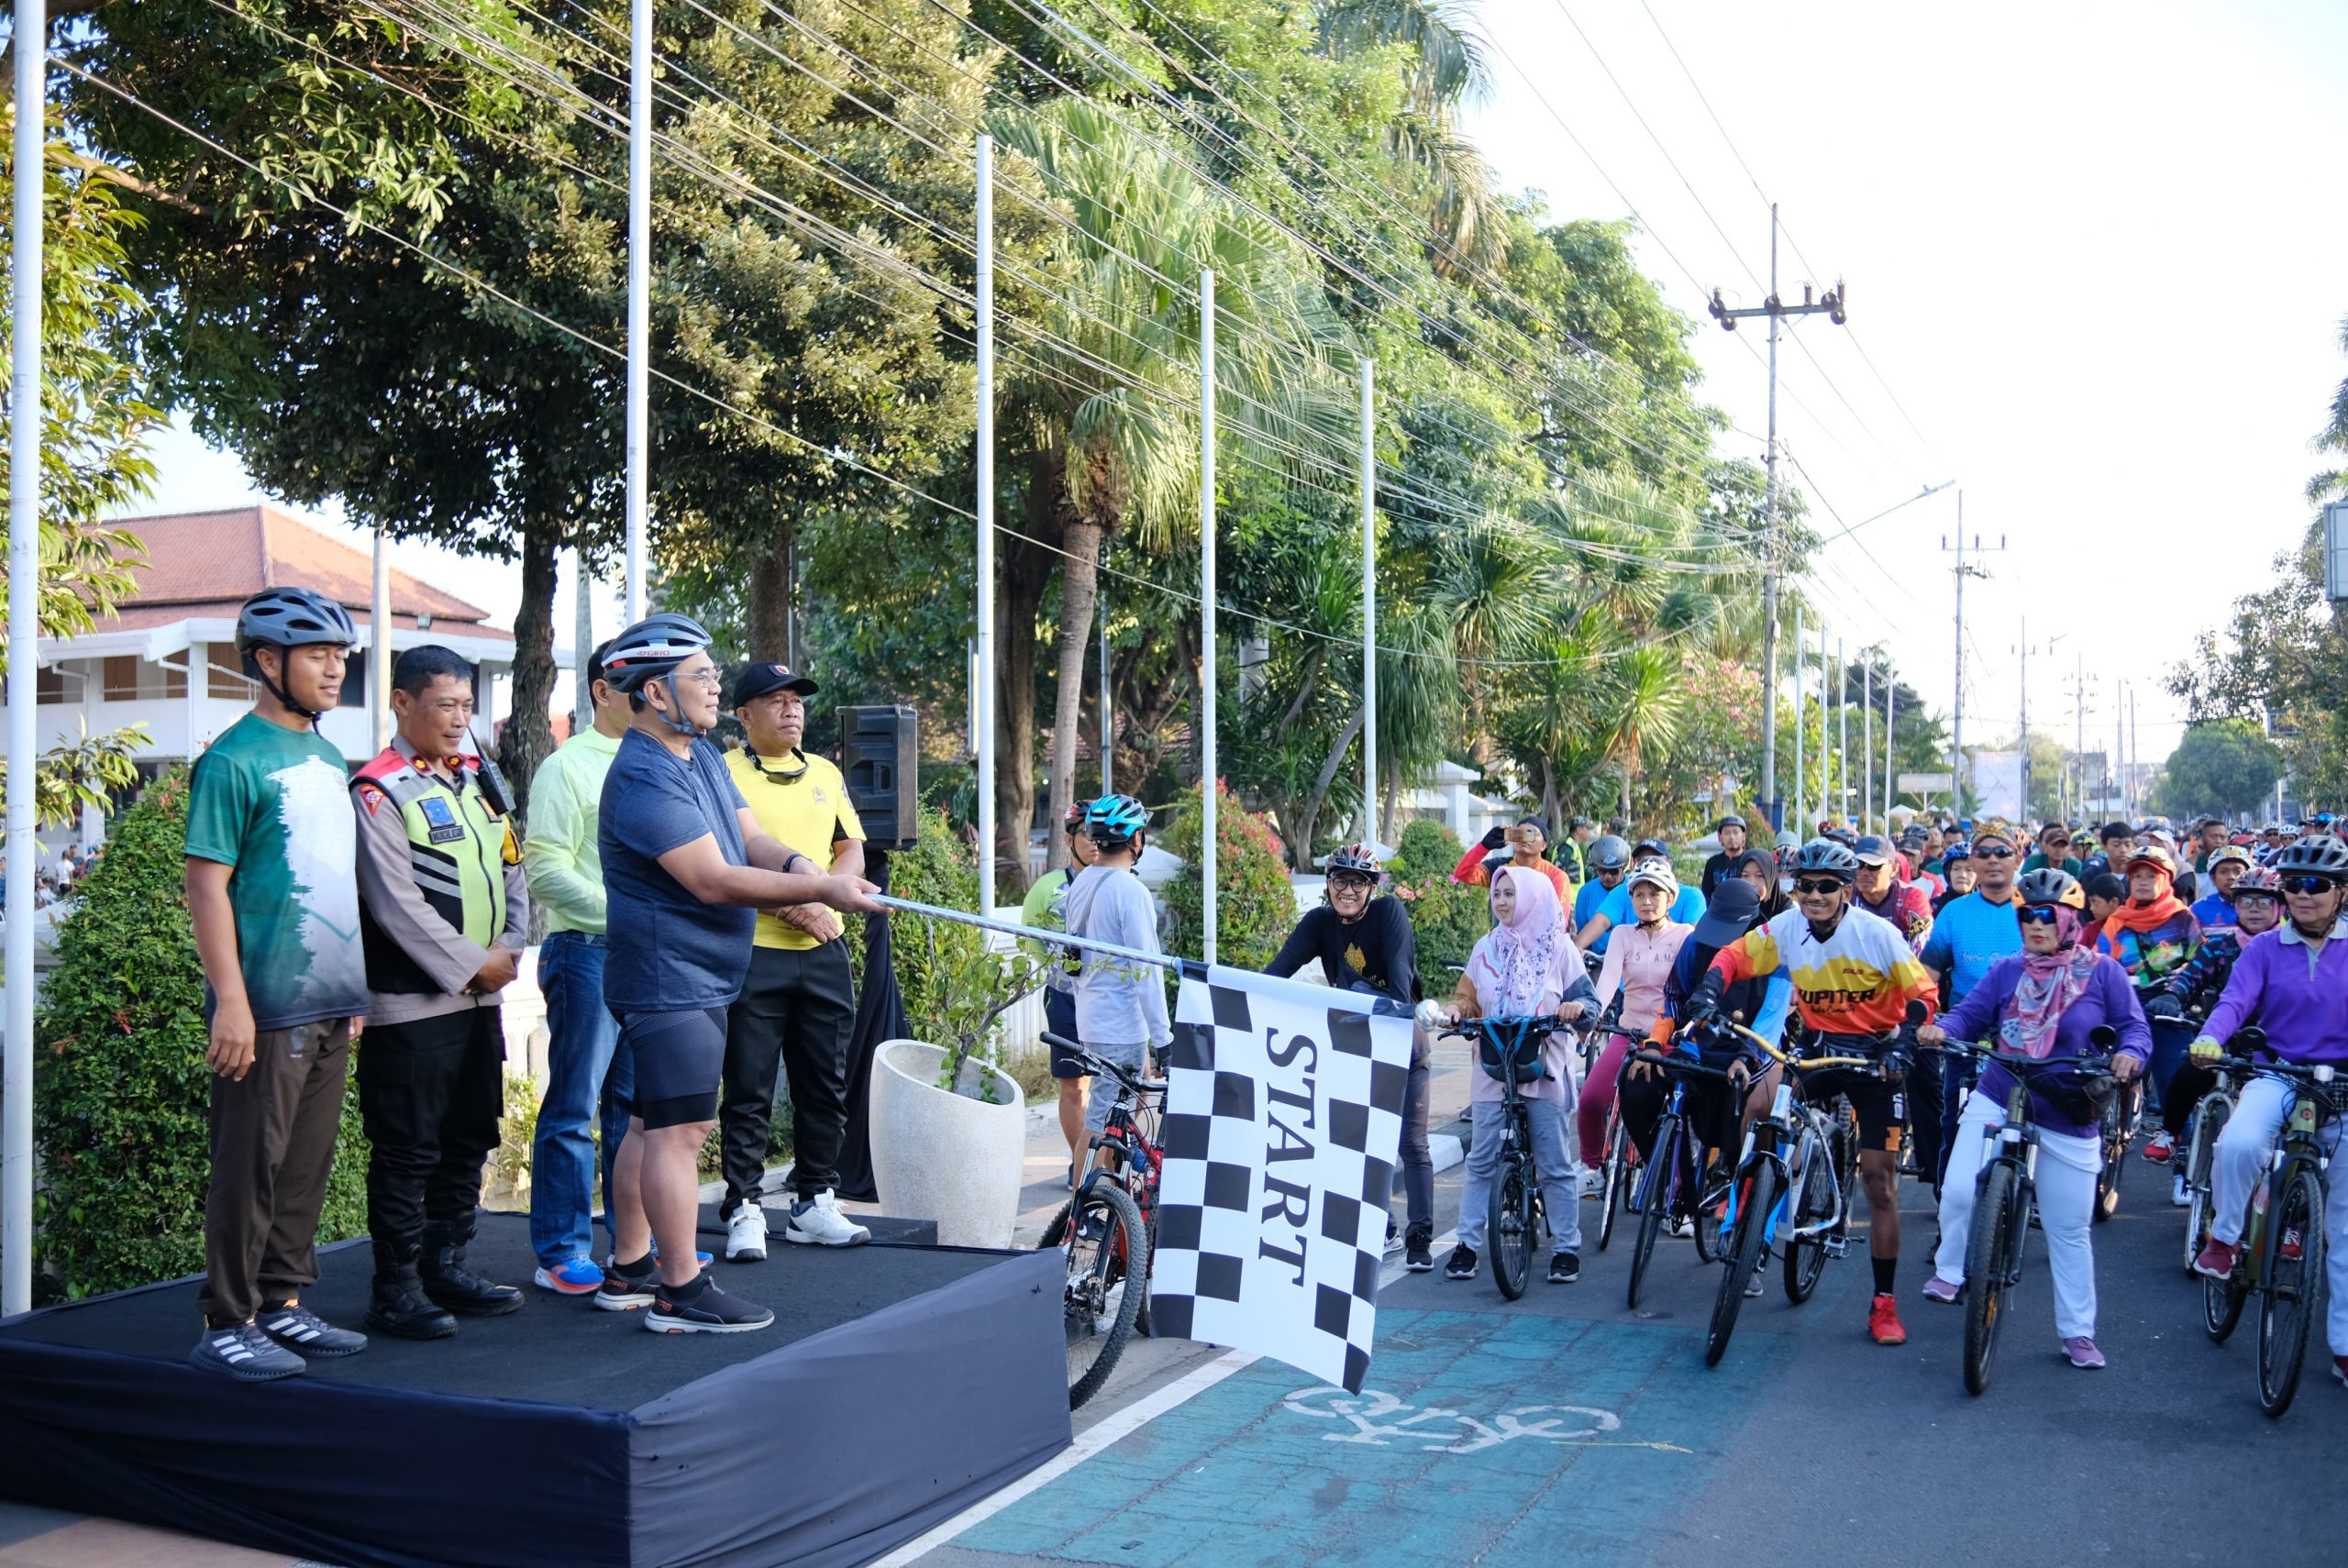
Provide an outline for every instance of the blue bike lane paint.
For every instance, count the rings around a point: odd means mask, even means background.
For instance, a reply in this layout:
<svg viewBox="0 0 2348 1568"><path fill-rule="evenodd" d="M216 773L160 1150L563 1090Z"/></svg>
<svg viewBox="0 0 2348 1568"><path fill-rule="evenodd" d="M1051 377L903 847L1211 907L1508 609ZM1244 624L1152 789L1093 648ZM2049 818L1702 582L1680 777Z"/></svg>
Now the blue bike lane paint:
<svg viewBox="0 0 2348 1568"><path fill-rule="evenodd" d="M969 1550L1167 1568L1479 1562L1496 1567L1636 1561L1715 1473L1753 1405L1789 1363L1796 1347L1779 1333L1741 1334L1721 1368L1702 1366L1700 1330L1682 1324L1606 1322L1516 1313L1388 1309L1364 1395L1352 1397L1264 1362L1217 1385L963 1534L956 1544Z"/></svg>

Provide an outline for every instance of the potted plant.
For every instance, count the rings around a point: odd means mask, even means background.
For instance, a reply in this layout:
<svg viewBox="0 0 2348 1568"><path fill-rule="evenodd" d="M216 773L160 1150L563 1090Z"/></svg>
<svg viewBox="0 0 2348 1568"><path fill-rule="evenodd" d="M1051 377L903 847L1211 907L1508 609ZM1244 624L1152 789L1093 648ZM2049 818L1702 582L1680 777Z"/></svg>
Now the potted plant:
<svg viewBox="0 0 2348 1568"><path fill-rule="evenodd" d="M938 1038L884 1041L875 1053L869 1110L874 1176L882 1210L894 1217L935 1220L940 1244L1009 1248L1024 1176L1026 1122L1023 1090L1000 1064L999 1020L1040 982L1039 970L1026 955L991 951L980 932L961 925L945 927L929 921L906 999L908 1015Z"/></svg>

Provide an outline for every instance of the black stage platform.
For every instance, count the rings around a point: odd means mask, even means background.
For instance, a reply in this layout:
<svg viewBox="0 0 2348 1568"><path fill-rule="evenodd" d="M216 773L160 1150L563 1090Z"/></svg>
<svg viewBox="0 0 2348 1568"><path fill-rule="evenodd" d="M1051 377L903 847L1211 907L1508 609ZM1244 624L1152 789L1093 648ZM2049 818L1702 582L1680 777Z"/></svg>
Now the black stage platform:
<svg viewBox="0 0 2348 1568"><path fill-rule="evenodd" d="M359 1568L651 1568L657 1565L855 1564L876 1557L1041 1463L1069 1442L1058 1256L882 1243L842 1250L785 1245L777 1233L767 1263L716 1266L727 1286L775 1310L773 1328L736 1335L652 1335L639 1319L532 1289L524 1309L499 1319L465 1319L455 1340L418 1344L376 1337L367 1351L275 1385L239 1386L185 1364L199 1325L192 1280L99 1297L0 1324L0 1496L154 1524ZM307 1302L331 1321L360 1327L371 1263L364 1242L330 1249ZM486 1276L527 1286L532 1263L524 1218L484 1215L471 1262Z"/></svg>

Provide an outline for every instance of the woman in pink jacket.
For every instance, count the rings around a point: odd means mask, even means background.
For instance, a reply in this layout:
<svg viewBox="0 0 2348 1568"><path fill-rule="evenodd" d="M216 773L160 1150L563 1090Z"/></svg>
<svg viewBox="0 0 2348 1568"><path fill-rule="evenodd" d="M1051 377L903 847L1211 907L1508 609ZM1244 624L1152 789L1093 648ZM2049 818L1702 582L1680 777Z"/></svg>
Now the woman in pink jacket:
<svg viewBox="0 0 2348 1568"><path fill-rule="evenodd" d="M1635 923L1612 934L1596 986L1597 1005L1603 1013L1620 994L1620 1033L1610 1033L1589 1074L1577 1110L1577 1128L1584 1162L1595 1162L1603 1149L1607 1119L1613 1104L1622 1062L1662 1010L1665 988L1680 948L1694 927L1667 921L1667 912L1679 891L1675 873L1667 861L1652 858L1638 863L1628 880Z"/></svg>

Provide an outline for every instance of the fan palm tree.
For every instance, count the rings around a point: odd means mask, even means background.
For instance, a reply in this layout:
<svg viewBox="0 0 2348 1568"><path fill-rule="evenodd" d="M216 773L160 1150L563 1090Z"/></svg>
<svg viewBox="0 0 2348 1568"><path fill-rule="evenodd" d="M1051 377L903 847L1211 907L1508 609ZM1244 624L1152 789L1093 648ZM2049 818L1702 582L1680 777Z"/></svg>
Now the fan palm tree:
<svg viewBox="0 0 2348 1568"><path fill-rule="evenodd" d="M1057 232L1047 273L1066 282L1044 293L1034 329L1009 329L1012 414L1029 440L1029 520L1059 551L1058 676L1050 764L1049 820L1058 821L1073 800L1075 754L1099 564L1103 549L1124 529L1144 547L1164 550L1195 526L1199 480L1200 273L1215 272L1217 425L1226 446L1310 461L1342 460L1338 422L1345 408L1330 363L1346 341L1308 265L1274 225L1237 207L1096 101L1063 98L1036 112L1010 115L997 127L1003 148L1030 160L1070 220ZM1051 855L1064 857L1066 845L1053 834Z"/></svg>

